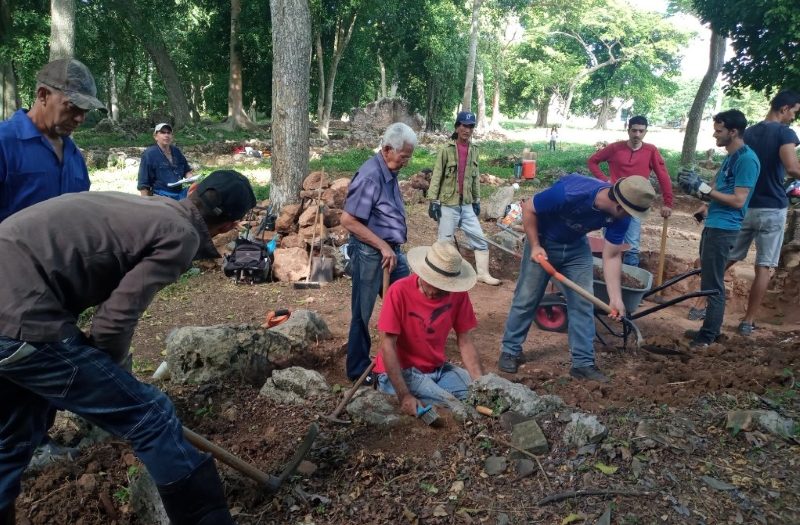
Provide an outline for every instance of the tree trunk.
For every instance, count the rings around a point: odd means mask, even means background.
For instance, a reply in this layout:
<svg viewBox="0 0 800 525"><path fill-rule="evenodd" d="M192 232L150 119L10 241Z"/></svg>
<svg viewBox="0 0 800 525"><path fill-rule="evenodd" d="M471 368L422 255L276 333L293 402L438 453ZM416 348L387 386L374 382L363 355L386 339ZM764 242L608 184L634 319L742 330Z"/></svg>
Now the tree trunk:
<svg viewBox="0 0 800 525"><path fill-rule="evenodd" d="M385 65L380 55L377 56L379 65L380 77L380 89L377 99L387 98L387 93L386 70Z"/></svg>
<svg viewBox="0 0 800 525"><path fill-rule="evenodd" d="M396 98L398 88L399 84L399 81L396 73L392 76L392 81L390 87L388 96L390 97L388 98Z"/></svg>
<svg viewBox="0 0 800 525"><path fill-rule="evenodd" d="M324 58L323 49L321 41L321 35L319 31L315 38L315 46L316 52L319 82L318 83L317 108L317 121L318 125L321 124L324 113L325 89L325 81Z"/></svg>
<svg viewBox="0 0 800 525"><path fill-rule="evenodd" d="M137 3L124 0L106 0L104 3L117 12L127 21L131 32L140 42L149 54L157 69L164 85L170 108L173 114L175 128L178 129L187 125L190 120L190 113L189 104L174 63L169 54L160 31L156 31L147 21L148 19L137 9Z"/></svg>
<svg viewBox="0 0 800 525"><path fill-rule="evenodd" d="M601 106L599 111L598 116L594 129L599 129L606 130L609 118L609 114L613 109L608 98L603 98Z"/></svg>
<svg viewBox="0 0 800 525"><path fill-rule="evenodd" d="M549 127L548 122L548 115L550 103L552 96L552 95L544 97L539 101L537 108L537 114L536 127Z"/></svg>
<svg viewBox="0 0 800 525"><path fill-rule="evenodd" d="M471 104L473 88L473 80L475 68L479 30L479 13L482 0L473 0L473 6L471 24L471 29L468 54L467 66L462 104L462 109L468 112L471 108Z"/></svg>
<svg viewBox="0 0 800 525"><path fill-rule="evenodd" d="M703 111L714 84L723 66L726 43L726 38L712 30L709 53L709 66L700 84L689 113L682 149L680 162L682 166L694 166L698 134L703 115Z"/></svg>
<svg viewBox="0 0 800 525"><path fill-rule="evenodd" d="M496 70L493 79L492 110L492 116L489 127L490 130L500 130L500 111L499 107L500 103L500 83Z"/></svg>
<svg viewBox="0 0 800 525"><path fill-rule="evenodd" d="M108 82L109 90L109 99L110 107L109 118L115 122L119 120L119 100L117 88L116 71L114 58L112 57L109 61L109 78Z"/></svg>
<svg viewBox="0 0 800 525"><path fill-rule="evenodd" d="M353 13L349 22L339 19L337 20L333 51L327 76L327 82L325 90L324 108L321 120L319 124L319 133L321 137L327 138L333 100L333 95L335 83L335 79L338 69L338 65L352 36L357 18L357 13Z"/></svg>
<svg viewBox="0 0 800 525"><path fill-rule="evenodd" d="M439 113L439 105L437 83L434 79L429 78L427 84L427 107L425 132L431 132L436 130L438 124L436 117Z"/></svg>
<svg viewBox="0 0 800 525"><path fill-rule="evenodd" d="M65 58L70 58L74 56L75 38L75 24L76 0L51 0L51 21L50 52L49 61Z"/></svg>
<svg viewBox="0 0 800 525"><path fill-rule="evenodd" d="M239 38L239 19L241 11L241 0L231 0L230 23L229 58L230 70L228 96L228 114L224 127L229 130L242 129L253 129L255 126L243 109L243 85Z"/></svg>
<svg viewBox="0 0 800 525"><path fill-rule="evenodd" d="M11 59L5 59L0 62L0 120L7 120L19 108L17 92L17 86L13 66ZM10 27L11 29L9 0L0 0L0 44L6 47L10 42Z"/></svg>
<svg viewBox="0 0 800 525"><path fill-rule="evenodd" d="M273 54L272 103L272 134L273 146L270 200L275 209L279 209L286 204L298 202L302 181L308 172L309 150L309 135L308 104L310 87L311 21L308 0L270 0Z"/></svg>
<svg viewBox="0 0 800 525"><path fill-rule="evenodd" d="M477 99L478 107L476 132L479 136L485 133L487 128L486 119L486 110L485 91L483 70L479 63L477 67L476 78Z"/></svg>

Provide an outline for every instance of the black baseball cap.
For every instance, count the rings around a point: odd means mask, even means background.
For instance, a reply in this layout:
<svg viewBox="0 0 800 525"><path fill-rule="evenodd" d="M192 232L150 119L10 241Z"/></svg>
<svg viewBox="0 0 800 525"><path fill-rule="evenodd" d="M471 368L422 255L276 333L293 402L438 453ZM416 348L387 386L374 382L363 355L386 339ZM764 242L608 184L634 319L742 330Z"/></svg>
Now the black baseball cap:
<svg viewBox="0 0 800 525"><path fill-rule="evenodd" d="M84 64L77 60L68 58L51 61L47 64L37 73L36 81L63 92L72 103L79 108L87 111L94 109L107 111L103 103L96 98L97 92L95 81L90 71Z"/></svg>
<svg viewBox="0 0 800 525"><path fill-rule="evenodd" d="M206 177L199 183L195 191L208 209L215 215L223 219L238 221L251 209L256 205L256 199L249 180L239 172L231 170L216 170ZM209 190L213 189L216 193L215 203L204 194Z"/></svg>

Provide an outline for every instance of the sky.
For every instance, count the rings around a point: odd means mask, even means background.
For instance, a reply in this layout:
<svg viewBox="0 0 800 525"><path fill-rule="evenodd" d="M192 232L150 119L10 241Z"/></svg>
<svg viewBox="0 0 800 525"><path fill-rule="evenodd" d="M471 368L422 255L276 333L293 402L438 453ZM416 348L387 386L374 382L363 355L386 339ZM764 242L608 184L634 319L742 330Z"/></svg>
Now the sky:
<svg viewBox="0 0 800 525"><path fill-rule="evenodd" d="M692 31L698 34L689 43L688 47L683 51L682 76L686 78L702 78L708 66L709 56L709 43L710 31L700 23L698 19L690 15L680 14L670 18L678 27ZM638 9L654 11L661 13L666 13L667 0L627 0L627 2ZM726 54L726 60L733 54L729 45Z"/></svg>

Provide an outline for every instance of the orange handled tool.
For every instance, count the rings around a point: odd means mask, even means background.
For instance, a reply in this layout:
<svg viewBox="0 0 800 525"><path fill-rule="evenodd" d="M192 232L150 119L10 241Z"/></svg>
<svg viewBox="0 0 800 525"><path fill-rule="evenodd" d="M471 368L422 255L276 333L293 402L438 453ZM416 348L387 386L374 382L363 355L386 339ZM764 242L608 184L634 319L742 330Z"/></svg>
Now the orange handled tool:
<svg viewBox="0 0 800 525"><path fill-rule="evenodd" d="M541 254L536 257L536 262L542 266L548 274L594 304L594 305L615 317L619 315L619 313L616 309L612 309L609 305L602 301L556 270Z"/></svg>

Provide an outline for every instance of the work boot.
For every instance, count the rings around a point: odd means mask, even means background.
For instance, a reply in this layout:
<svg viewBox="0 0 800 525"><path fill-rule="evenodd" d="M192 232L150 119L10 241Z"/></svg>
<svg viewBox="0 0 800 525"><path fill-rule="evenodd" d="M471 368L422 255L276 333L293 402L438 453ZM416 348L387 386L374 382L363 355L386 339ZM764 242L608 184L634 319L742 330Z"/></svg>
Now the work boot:
<svg viewBox="0 0 800 525"><path fill-rule="evenodd" d="M577 379L595 381L604 383L608 383L611 380L594 365L582 367L572 367L569 372L572 377Z"/></svg>
<svg viewBox="0 0 800 525"><path fill-rule="evenodd" d="M16 522L15 517L15 504L13 503L7 507L0 510L0 525L15 525Z"/></svg>
<svg viewBox="0 0 800 525"><path fill-rule="evenodd" d="M519 365L519 357L507 352L502 352L498 361L498 368L502 371L508 373L517 373Z"/></svg>
<svg viewBox="0 0 800 525"><path fill-rule="evenodd" d="M166 485L161 485L157 487L167 514L173 525L235 525L228 509L221 481L215 466L213 458L209 455L196 469L183 479Z"/></svg>
<svg viewBox="0 0 800 525"><path fill-rule="evenodd" d="M477 276L477 280L486 284L494 286L501 284L501 281L490 275L489 270L489 250L480 251L476 250L474 252Z"/></svg>

